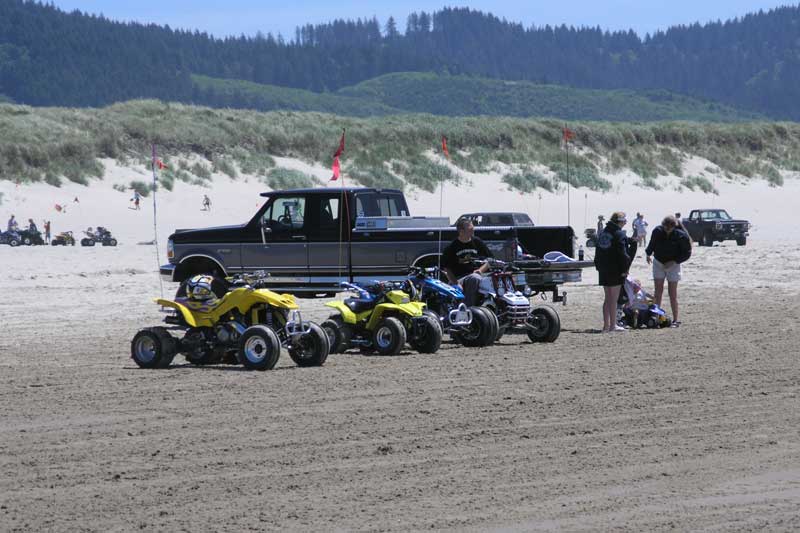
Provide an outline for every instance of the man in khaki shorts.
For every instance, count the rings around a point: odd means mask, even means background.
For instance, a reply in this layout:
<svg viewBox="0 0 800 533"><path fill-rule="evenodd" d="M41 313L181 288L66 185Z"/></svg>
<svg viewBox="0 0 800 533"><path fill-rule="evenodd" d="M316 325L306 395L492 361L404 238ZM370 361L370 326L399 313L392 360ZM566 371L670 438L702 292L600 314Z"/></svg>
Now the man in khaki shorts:
<svg viewBox="0 0 800 533"><path fill-rule="evenodd" d="M691 241L688 234L683 229L679 228L676 218L672 216L666 216L660 225L653 230L646 252L648 264L653 264L653 274L655 290L654 297L656 305L661 306L665 279L668 285L668 291L673 318L672 326L677 327L681 324L679 317L679 308L677 296L677 287L681 277L681 264L691 257Z"/></svg>

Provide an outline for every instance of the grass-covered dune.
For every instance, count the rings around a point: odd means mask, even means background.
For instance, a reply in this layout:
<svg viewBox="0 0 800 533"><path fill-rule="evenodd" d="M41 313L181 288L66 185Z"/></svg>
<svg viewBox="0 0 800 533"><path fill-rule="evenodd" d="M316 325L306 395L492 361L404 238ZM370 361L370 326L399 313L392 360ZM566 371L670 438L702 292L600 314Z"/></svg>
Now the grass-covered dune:
<svg viewBox="0 0 800 533"><path fill-rule="evenodd" d="M486 172L500 162L511 166L506 182L521 190L552 187L565 178L564 155L561 145L562 121L493 117L457 118L421 114L364 118L344 117L317 113L223 110L146 100L123 103L99 109L37 108L0 103L0 180L45 181L57 186L63 179L84 183L102 176L101 157L139 165L148 161L151 143L156 143L164 161L175 160L166 179L207 180L213 170L236 176L238 172L266 176L275 169L272 156L288 156L328 166L343 127L347 129L347 147L342 161L345 172L361 184L384 186L413 186L432 191L439 179L458 180L458 175L437 156L442 134L448 136L453 165L468 172ZM575 131L571 183L597 190L610 187L603 174L629 170L638 175L645 186L659 187L659 175L682 176L684 160L697 155L717 165L715 172L739 178L760 177L781 185L780 170L800 171L800 124L756 122L736 123L664 122L648 123L569 122L569 127Z"/></svg>

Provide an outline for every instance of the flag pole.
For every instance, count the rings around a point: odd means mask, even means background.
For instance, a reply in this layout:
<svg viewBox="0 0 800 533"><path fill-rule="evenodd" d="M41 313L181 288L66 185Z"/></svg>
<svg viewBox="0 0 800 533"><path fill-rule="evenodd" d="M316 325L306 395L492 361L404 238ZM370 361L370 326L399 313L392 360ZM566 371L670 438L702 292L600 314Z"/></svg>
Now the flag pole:
<svg viewBox="0 0 800 533"><path fill-rule="evenodd" d="M160 263L158 239L157 226L157 203L156 199L157 193L157 161L156 146L154 142L152 145L152 160L153 182L152 188L153 190L153 216L154 238L155 254L159 273L158 277L159 281L161 298L163 299L164 295L163 285L163 281L160 274Z"/></svg>
<svg viewBox="0 0 800 533"><path fill-rule="evenodd" d="M567 200L568 226L570 226L571 217L570 198L570 190L571 186L570 181L569 151L569 137L567 133L568 131L566 124L564 126L564 137L566 156L566 163L567 185Z"/></svg>

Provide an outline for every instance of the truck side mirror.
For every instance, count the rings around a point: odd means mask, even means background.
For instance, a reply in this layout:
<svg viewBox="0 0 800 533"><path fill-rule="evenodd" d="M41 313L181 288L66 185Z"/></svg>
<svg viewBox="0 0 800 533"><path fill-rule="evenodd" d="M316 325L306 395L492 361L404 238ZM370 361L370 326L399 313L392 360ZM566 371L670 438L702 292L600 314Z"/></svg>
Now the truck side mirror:
<svg viewBox="0 0 800 533"><path fill-rule="evenodd" d="M269 224L269 221L262 219L260 222L260 224L262 232L267 233L271 233L272 229Z"/></svg>

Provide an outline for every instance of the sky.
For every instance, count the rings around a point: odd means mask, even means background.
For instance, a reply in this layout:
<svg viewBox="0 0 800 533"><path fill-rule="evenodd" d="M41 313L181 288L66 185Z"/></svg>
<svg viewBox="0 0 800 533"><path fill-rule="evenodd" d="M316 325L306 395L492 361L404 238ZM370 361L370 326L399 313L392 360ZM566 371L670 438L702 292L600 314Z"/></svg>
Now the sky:
<svg viewBox="0 0 800 533"><path fill-rule="evenodd" d="M513 22L522 23L524 27L549 25L598 26L610 30L634 30L642 36L675 25L728 19L758 11L797 3L788 1L750 0L569 0L563 1L543 0L502 0L465 2L454 4L409 0L367 1L303 0L296 3L290 1L256 0L135 0L50 0L58 7L67 11L78 9L86 13L102 14L111 19L165 25L175 28L205 31L218 37L245 35L252 36L257 32L279 34L291 40L298 25L323 23L338 18L352 19L377 17L382 28L389 16L395 16L399 29L404 30L407 16L412 12L433 12L445 7L466 7L490 13Z"/></svg>

